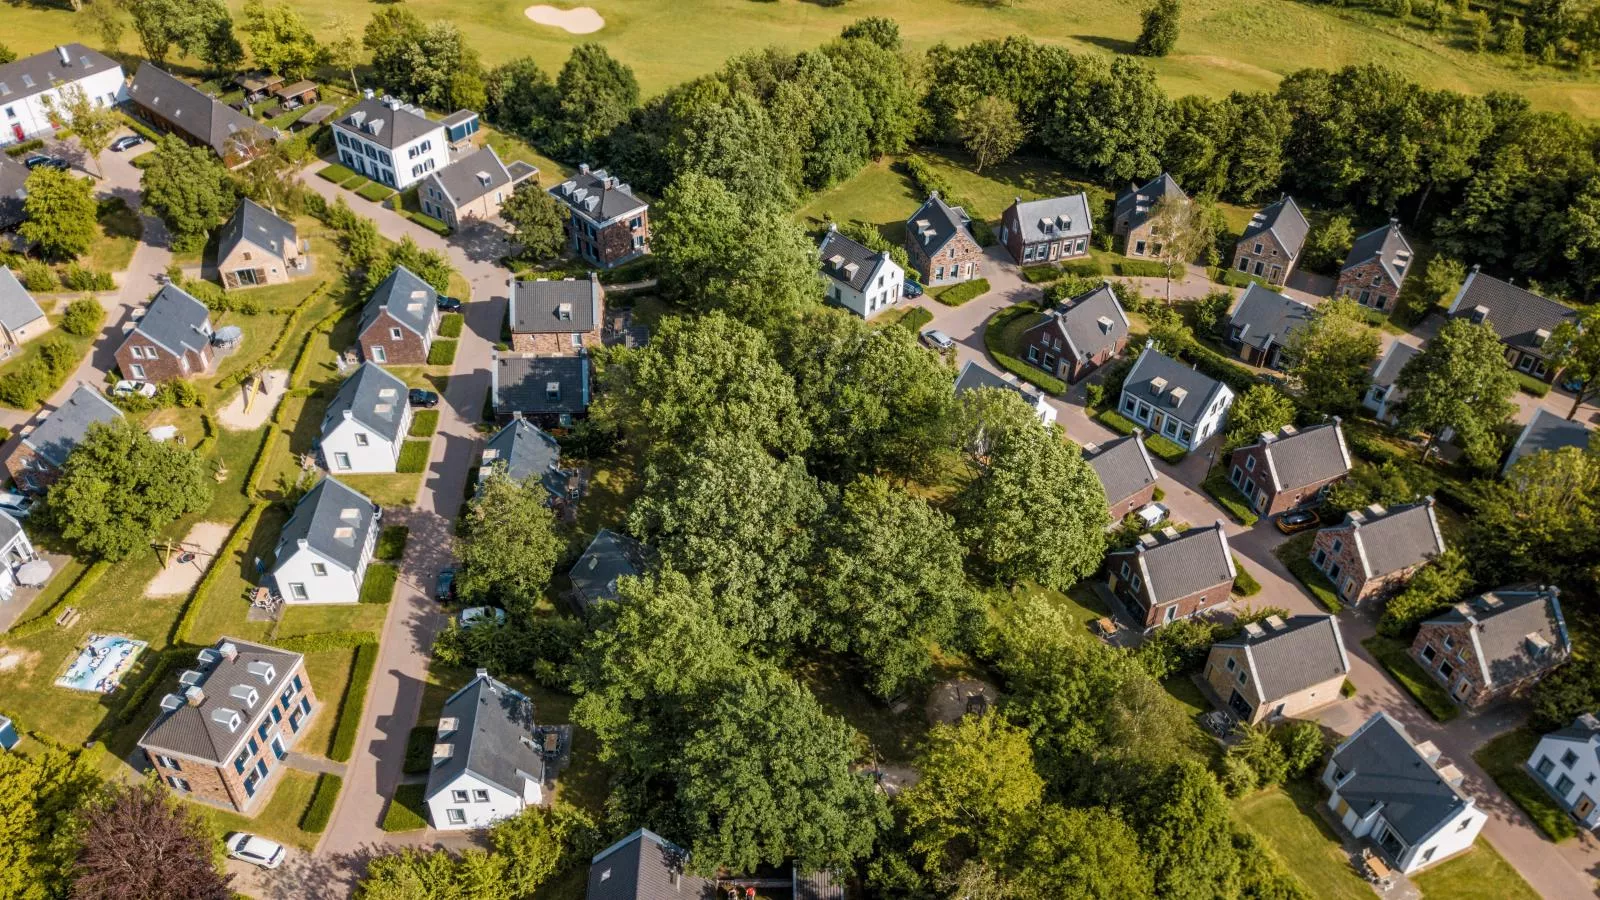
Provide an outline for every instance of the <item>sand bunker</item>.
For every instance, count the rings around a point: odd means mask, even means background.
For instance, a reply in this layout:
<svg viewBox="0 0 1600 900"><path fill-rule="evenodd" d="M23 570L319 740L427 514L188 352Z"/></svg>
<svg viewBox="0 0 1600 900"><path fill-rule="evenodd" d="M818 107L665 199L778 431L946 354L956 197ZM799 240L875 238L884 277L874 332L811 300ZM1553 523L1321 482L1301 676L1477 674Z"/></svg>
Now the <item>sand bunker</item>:
<svg viewBox="0 0 1600 900"><path fill-rule="evenodd" d="M243 391L237 388L232 389L232 396L228 404L219 411L218 417L221 424L226 429L243 431L257 429L267 422L284 393L287 385L288 373L282 370L272 370L265 373L265 393L253 392L249 411L244 410Z"/></svg>
<svg viewBox="0 0 1600 900"><path fill-rule="evenodd" d="M145 597L173 596L185 594L197 584L231 530L231 526L225 523L202 522L195 525L184 539L181 546L174 547L170 562L150 581L145 590ZM186 561L182 560L183 554L192 554L193 558Z"/></svg>
<svg viewBox="0 0 1600 900"><path fill-rule="evenodd" d="M604 28L604 19L593 9L589 7L566 9L541 4L527 8L525 14L535 23L560 28L572 34L591 34Z"/></svg>

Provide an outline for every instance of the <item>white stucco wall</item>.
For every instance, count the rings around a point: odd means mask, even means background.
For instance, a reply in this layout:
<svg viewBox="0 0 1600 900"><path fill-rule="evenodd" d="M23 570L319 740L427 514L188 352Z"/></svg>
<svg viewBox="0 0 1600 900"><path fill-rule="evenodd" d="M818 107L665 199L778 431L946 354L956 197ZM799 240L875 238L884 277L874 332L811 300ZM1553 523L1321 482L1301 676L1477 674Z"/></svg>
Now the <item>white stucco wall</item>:
<svg viewBox="0 0 1600 900"><path fill-rule="evenodd" d="M21 126L24 141L53 131L46 99L51 98L60 104L59 96L65 85L54 87L26 96L19 96L22 90L21 84L10 84L10 88L16 93L0 100L0 146L19 142L15 126ZM79 87L100 107L127 100L127 93L121 66L70 82Z"/></svg>
<svg viewBox="0 0 1600 900"><path fill-rule="evenodd" d="M349 473L395 473L401 441L391 442L353 419L346 419L338 423L324 436L320 445L324 463L330 473L337 475ZM359 446L358 437L365 435L367 446ZM406 433L408 422L402 421L401 435ZM344 460L347 455L349 466L344 466Z"/></svg>
<svg viewBox="0 0 1600 900"><path fill-rule="evenodd" d="M277 589L286 604L305 604L358 603L360 594L360 582L357 574L341 567L308 548L287 550L288 558L279 560L271 572ZM304 584L307 596L303 599L296 597L292 588L292 584ZM326 575L317 575L313 567L316 563L325 566Z"/></svg>
<svg viewBox="0 0 1600 900"><path fill-rule="evenodd" d="M868 318L896 305L903 297L905 271L891 260L882 263L866 292L856 290L844 282L835 279L825 273L829 299L864 318Z"/></svg>
<svg viewBox="0 0 1600 900"><path fill-rule="evenodd" d="M434 828L442 830L460 830L485 827L502 818L515 815L527 805L522 797L505 792L500 788L482 781L468 772L457 776L453 781L439 787L427 801L429 816ZM453 809L461 811L464 819L460 824L452 822L448 811ZM484 791L487 795L487 801L474 800L474 791ZM453 795L456 791L465 791L466 802Z"/></svg>
<svg viewBox="0 0 1600 900"><path fill-rule="evenodd" d="M1558 740L1547 736L1541 740L1525 764L1529 775L1541 781L1549 792L1569 811L1585 796L1594 804L1600 804L1600 757L1592 745L1565 740ZM1591 807L1582 822L1591 829L1600 823L1600 805ZM1564 776L1573 782L1564 793L1557 789ZM1543 759L1548 759L1550 764L1548 773L1541 773L1537 768ZM1576 757L1570 766L1562 761L1569 751Z"/></svg>
<svg viewBox="0 0 1600 900"><path fill-rule="evenodd" d="M443 169L450 164L447 134L443 126L439 125L428 133L391 151L357 131L341 126L336 126L335 133L344 137L344 142L334 139L339 159L343 165L399 190L403 190L422 181L429 173ZM364 149L369 145L373 148L376 158L367 154ZM389 174L388 179L382 175L386 170Z"/></svg>

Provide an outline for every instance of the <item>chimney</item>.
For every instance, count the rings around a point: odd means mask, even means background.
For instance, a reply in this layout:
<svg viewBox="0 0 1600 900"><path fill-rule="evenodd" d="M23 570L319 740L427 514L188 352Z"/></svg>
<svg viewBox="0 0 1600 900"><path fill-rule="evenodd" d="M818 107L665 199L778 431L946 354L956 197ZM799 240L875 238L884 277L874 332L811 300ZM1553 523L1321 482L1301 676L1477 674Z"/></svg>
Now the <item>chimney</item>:
<svg viewBox="0 0 1600 900"><path fill-rule="evenodd" d="M477 678L487 678L489 674L489 670L486 668L478 668L475 673Z"/></svg>
<svg viewBox="0 0 1600 900"><path fill-rule="evenodd" d="M1375 503L1368 506L1365 510L1366 514L1374 518L1383 516L1386 512L1386 508L1381 504Z"/></svg>
<svg viewBox="0 0 1600 900"><path fill-rule="evenodd" d="M1149 533L1145 533L1140 535L1138 539L1138 546L1136 549L1140 552L1155 545L1157 541L1154 535Z"/></svg>
<svg viewBox="0 0 1600 900"><path fill-rule="evenodd" d="M1464 774L1454 765L1446 764L1438 770L1439 777L1451 786L1460 786L1464 779Z"/></svg>
<svg viewBox="0 0 1600 900"><path fill-rule="evenodd" d="M188 705L192 707L198 707L205 701L205 694L202 688L198 686L191 686L184 691L184 698Z"/></svg>
<svg viewBox="0 0 1600 900"><path fill-rule="evenodd" d="M217 649L224 660L231 662L237 660L238 651L236 645L230 642L224 641Z"/></svg>
<svg viewBox="0 0 1600 900"><path fill-rule="evenodd" d="M584 175L588 175L590 172L590 166L586 163L580 163L578 167L580 174Z"/></svg>
<svg viewBox="0 0 1600 900"><path fill-rule="evenodd" d="M1430 741L1425 741L1414 746L1416 750L1431 766L1440 758L1440 752L1436 746Z"/></svg>
<svg viewBox="0 0 1600 900"><path fill-rule="evenodd" d="M69 52L65 45L58 45L57 50L60 61L63 66L71 66L71 61Z"/></svg>

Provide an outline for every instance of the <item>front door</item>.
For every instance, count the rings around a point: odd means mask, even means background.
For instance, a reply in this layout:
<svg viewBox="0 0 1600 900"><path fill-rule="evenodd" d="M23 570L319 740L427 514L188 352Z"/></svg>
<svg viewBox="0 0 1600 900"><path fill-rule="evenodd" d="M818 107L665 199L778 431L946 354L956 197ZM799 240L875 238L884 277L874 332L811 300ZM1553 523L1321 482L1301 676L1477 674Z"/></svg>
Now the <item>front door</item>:
<svg viewBox="0 0 1600 900"><path fill-rule="evenodd" d="M1594 800L1586 794L1581 794L1574 805L1573 812L1580 820L1587 820L1594 810L1596 805Z"/></svg>
<svg viewBox="0 0 1600 900"><path fill-rule="evenodd" d="M25 133L22 127L19 123L14 123L12 126L13 134L16 141L21 142L25 140Z"/></svg>

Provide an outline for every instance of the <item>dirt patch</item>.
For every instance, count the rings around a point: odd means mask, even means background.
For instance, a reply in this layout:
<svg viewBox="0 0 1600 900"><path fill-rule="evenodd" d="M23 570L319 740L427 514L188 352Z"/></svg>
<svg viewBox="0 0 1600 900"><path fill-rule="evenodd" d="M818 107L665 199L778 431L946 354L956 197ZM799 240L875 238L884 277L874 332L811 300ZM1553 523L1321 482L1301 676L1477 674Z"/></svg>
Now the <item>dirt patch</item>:
<svg viewBox="0 0 1600 900"><path fill-rule="evenodd" d="M195 525L179 546L174 548L169 562L149 583L144 592L147 597L173 596L185 594L195 586L230 532L232 526L225 523L203 522ZM183 562L185 554L192 557Z"/></svg>
<svg viewBox="0 0 1600 900"><path fill-rule="evenodd" d="M34 651L0 647L0 672L7 672L21 669L32 670L40 658L40 652Z"/></svg>
<svg viewBox="0 0 1600 900"><path fill-rule="evenodd" d="M993 708L999 697L999 692L994 686L977 679L963 678L947 681L935 686L931 692L925 710L929 723L936 724L957 722L970 712L980 713Z"/></svg>
<svg viewBox="0 0 1600 900"><path fill-rule="evenodd" d="M247 412L244 403L244 390L236 389L232 398L226 406L219 411L218 419L223 428L239 431L255 430L266 424L285 391L288 379L286 370L271 370L264 374L265 394L258 388L251 391L251 402Z"/></svg>
<svg viewBox="0 0 1600 900"><path fill-rule="evenodd" d="M538 24L556 27L573 34L591 34L604 28L604 19L591 7L581 7L566 9L541 4L527 8L525 12L528 18Z"/></svg>

